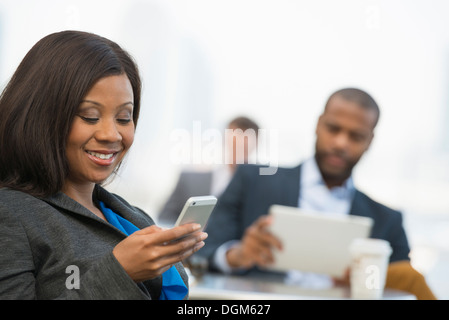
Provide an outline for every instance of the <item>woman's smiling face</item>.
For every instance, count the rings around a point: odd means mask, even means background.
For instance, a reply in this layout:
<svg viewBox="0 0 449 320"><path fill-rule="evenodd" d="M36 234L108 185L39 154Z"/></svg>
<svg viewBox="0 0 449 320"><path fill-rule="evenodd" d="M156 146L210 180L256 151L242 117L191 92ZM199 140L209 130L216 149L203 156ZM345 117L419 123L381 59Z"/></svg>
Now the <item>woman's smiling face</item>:
<svg viewBox="0 0 449 320"><path fill-rule="evenodd" d="M65 183L80 185L88 183L100 183L108 178L123 159L133 142L134 138L135 126L133 120L133 103L134 99L132 87L126 74L105 77L97 81L84 98L73 121L66 145L66 153L69 169L69 174Z"/></svg>

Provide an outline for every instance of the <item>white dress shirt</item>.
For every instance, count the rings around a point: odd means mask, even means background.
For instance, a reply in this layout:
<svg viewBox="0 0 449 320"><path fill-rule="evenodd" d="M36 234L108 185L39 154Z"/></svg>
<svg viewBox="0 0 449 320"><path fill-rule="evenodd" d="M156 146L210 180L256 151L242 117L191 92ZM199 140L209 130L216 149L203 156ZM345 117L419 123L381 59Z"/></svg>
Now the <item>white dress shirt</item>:
<svg viewBox="0 0 449 320"><path fill-rule="evenodd" d="M344 182L342 186L334 187L329 189L323 179L315 159L314 157L305 161L302 165L301 169L300 182L299 207L308 210L316 211L328 214L337 213L344 214L348 214L350 209L355 190L353 182L351 177Z"/></svg>

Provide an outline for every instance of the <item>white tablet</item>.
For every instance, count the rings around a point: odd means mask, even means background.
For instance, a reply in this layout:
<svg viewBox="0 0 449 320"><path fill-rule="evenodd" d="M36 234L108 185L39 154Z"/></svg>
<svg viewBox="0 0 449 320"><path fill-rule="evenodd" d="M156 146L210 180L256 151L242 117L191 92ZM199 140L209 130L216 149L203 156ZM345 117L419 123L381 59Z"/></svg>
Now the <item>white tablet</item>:
<svg viewBox="0 0 449 320"><path fill-rule="evenodd" d="M296 270L324 274L337 277L342 277L349 266L350 262L349 246L354 238L365 238L369 236L374 219L366 217L328 213L307 212L299 208L276 205L272 205L269 210L269 214L274 218L270 230L283 244L283 251L275 250L275 263L269 267L279 271Z"/></svg>

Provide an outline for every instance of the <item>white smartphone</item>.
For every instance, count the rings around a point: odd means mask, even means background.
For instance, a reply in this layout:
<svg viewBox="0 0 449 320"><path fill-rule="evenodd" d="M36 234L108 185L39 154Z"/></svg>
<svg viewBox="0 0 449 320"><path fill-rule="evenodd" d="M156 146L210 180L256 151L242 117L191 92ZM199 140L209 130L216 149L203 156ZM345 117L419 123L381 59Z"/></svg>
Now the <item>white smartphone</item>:
<svg viewBox="0 0 449 320"><path fill-rule="evenodd" d="M214 196L198 196L196 197L190 197L186 202L175 224L175 227L178 226L189 223L197 223L201 225L201 231L205 228L208 220L217 202L217 198Z"/></svg>

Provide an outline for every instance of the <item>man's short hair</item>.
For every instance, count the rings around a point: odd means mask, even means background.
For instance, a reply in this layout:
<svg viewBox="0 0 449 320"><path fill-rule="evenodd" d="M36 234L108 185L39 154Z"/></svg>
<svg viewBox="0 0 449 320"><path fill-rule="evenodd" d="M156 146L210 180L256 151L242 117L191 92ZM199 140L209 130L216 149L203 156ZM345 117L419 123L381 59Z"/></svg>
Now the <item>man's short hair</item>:
<svg viewBox="0 0 449 320"><path fill-rule="evenodd" d="M228 127L233 126L235 126L237 128L242 129L242 131L244 131L248 129L253 129L257 135L259 128L258 124L254 121L247 117L243 116L239 116L230 121Z"/></svg>
<svg viewBox="0 0 449 320"><path fill-rule="evenodd" d="M325 106L325 111L331 99L337 96L339 96L348 101L354 102L358 104L359 106L368 110L373 110L376 114L376 119L374 124L374 128L377 124L380 116L380 110L375 100L366 92L360 89L356 88L343 88L333 93L328 99Z"/></svg>

